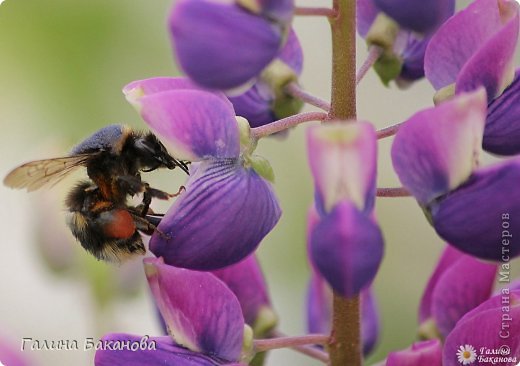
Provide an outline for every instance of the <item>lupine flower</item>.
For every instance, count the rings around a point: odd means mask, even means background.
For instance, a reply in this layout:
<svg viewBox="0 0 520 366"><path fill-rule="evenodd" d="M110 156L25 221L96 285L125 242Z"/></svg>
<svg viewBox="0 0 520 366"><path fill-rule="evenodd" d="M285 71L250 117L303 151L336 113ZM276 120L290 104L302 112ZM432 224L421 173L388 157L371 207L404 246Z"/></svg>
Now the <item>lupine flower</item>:
<svg viewBox="0 0 520 366"><path fill-rule="evenodd" d="M462 316L485 301L491 296L498 266L496 264L486 263L465 254L448 245L444 251L428 283L420 303L419 318L421 335L428 337L447 336Z"/></svg>
<svg viewBox="0 0 520 366"><path fill-rule="evenodd" d="M297 81L302 71L303 63L303 53L299 42L295 32L291 29L287 41L275 60L266 67L252 86L248 89L240 94L232 93L227 93L230 101L233 105L237 115L241 116L247 119L252 127L257 127L294 114L302 108L303 104L300 100L291 96L284 92L284 88L287 84Z"/></svg>
<svg viewBox="0 0 520 366"><path fill-rule="evenodd" d="M231 89L242 85L259 75L264 68L275 58L285 41L292 16L293 0L271 1L241 0L234 1L192 0L179 0L173 7L168 22L173 47L180 66L185 73L200 85L215 89Z"/></svg>
<svg viewBox="0 0 520 366"><path fill-rule="evenodd" d="M306 304L307 306L307 329L309 333L331 334L331 325L333 301L333 293L331 288L310 261L311 271L311 276L308 284ZM363 354L367 355L372 352L379 338L379 317L373 292L370 286L361 292L361 333L363 345ZM309 259L311 257L311 234L318 223L320 218L314 206L308 210L307 221L307 247Z"/></svg>
<svg viewBox="0 0 520 366"><path fill-rule="evenodd" d="M400 129L395 138L392 148L392 157L394 168L402 183L415 197L439 235L449 243L464 252L485 259L501 260L504 254L511 257L520 255L520 242L516 242L503 235L520 236L520 192L516 188L520 173L520 160L514 159L488 167L476 169L480 152L486 112L486 96L483 88L469 94L462 94L436 107L419 112L410 118Z"/></svg>
<svg viewBox="0 0 520 366"><path fill-rule="evenodd" d="M385 366L422 366L426 365L431 366L443 366L442 361L442 346L439 340L429 340L412 344L410 347L404 350L392 352L388 355Z"/></svg>
<svg viewBox="0 0 520 366"><path fill-rule="evenodd" d="M454 13L455 5L455 0L431 0L418 2L414 0L401 0L397 1L381 0L357 0L357 11L358 31L361 36L366 39L368 45L380 47L383 51L374 67L383 82L387 84L392 80L396 80L398 86L404 86L424 76L424 55L432 34L440 25Z"/></svg>
<svg viewBox="0 0 520 366"><path fill-rule="evenodd" d="M520 335L518 331L520 327L520 291L504 289L501 294L493 297L468 313L458 321L455 327L445 340L443 354L443 366L458 366L462 364L469 364L472 358L475 365L483 365L490 364L516 366L520 358ZM486 354L485 350L498 350L499 354ZM516 361L512 360L516 357Z"/></svg>
<svg viewBox="0 0 520 366"><path fill-rule="evenodd" d="M146 273L155 302L166 324L171 337L153 337L147 342L156 341L156 349L122 350L101 349L96 352L95 361L96 366L127 365L131 366L148 365L160 362L169 365L189 366L202 365L227 365L238 364L241 360L243 348L247 348L252 339L252 333L249 327L245 324L240 305L236 297L226 285L210 273L186 270L164 264L161 259L149 258L144 260ZM109 334L102 340L121 341L138 341L143 337L125 334Z"/></svg>
<svg viewBox="0 0 520 366"><path fill-rule="evenodd" d="M189 178L185 186L186 192L179 197L165 215L150 242L150 249L155 255L163 257L166 263L185 268L204 270L218 269L238 262L253 252L263 238L275 225L282 213L267 179L273 178L269 163L264 159L251 154L256 144L249 138L249 126L243 118L236 118L232 105L222 93L199 90L188 80L180 78L155 78L132 83L124 89L128 99L135 105L150 128L163 138L173 155L180 159L198 162L191 165Z"/></svg>
<svg viewBox="0 0 520 366"><path fill-rule="evenodd" d="M321 218L310 233L310 244L311 260L316 268L334 290L344 296L352 296L358 294L371 283L377 271L383 256L383 240L381 232L372 214L375 198L376 159L377 151L375 132L371 124L364 122L350 123L331 123L310 128L307 133L308 147L308 157L314 181L316 208Z"/></svg>
<svg viewBox="0 0 520 366"><path fill-rule="evenodd" d="M215 276L225 283L235 295L240 303L245 321L253 330L255 337L259 338L267 335L277 324L277 317L272 307L268 292L267 286L261 268L255 255L253 254L236 264L212 272Z"/></svg>
<svg viewBox="0 0 520 366"><path fill-rule="evenodd" d="M515 74L513 62L519 33L519 7L516 1L508 0L476 0L468 8L461 11L443 25L432 39L426 51L425 64L426 76L437 91L436 100L441 101L450 97L455 93L471 91L481 86L485 87L489 106L487 121L483 142L484 149L493 153L504 155L512 155L520 152L520 129L519 125L520 113L516 107L518 96L518 73Z"/></svg>

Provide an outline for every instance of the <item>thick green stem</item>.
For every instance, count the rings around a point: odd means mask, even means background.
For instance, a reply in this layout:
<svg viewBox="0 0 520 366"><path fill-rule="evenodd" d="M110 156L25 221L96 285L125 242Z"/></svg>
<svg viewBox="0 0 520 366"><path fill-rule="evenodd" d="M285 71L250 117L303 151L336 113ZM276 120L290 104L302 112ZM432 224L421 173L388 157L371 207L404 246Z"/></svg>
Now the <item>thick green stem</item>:
<svg viewBox="0 0 520 366"><path fill-rule="evenodd" d="M334 9L337 15L336 17L330 19L332 34L332 85L330 119L339 119L343 120L356 118L356 47L355 41L356 29L355 21L356 9L356 0L334 0Z"/></svg>
<svg viewBox="0 0 520 366"><path fill-rule="evenodd" d="M328 120L356 120L356 47L355 39L356 31L356 0L334 0L333 8L338 16L330 19L331 25L333 54L332 77L331 107ZM334 292L333 311L333 326L331 336L332 340L329 347L331 366L362 366L360 325L360 311L359 296L345 298Z"/></svg>

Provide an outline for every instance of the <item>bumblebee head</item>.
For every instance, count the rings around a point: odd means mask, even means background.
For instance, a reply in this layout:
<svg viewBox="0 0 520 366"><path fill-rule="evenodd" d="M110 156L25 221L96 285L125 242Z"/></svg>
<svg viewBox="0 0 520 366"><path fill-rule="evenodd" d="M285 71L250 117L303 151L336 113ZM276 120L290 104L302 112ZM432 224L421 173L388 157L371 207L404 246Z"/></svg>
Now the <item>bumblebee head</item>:
<svg viewBox="0 0 520 366"><path fill-rule="evenodd" d="M150 133L135 139L134 146L143 170L147 171L156 169L161 167L165 167L169 169L173 169L180 163L168 153L165 147L154 134Z"/></svg>

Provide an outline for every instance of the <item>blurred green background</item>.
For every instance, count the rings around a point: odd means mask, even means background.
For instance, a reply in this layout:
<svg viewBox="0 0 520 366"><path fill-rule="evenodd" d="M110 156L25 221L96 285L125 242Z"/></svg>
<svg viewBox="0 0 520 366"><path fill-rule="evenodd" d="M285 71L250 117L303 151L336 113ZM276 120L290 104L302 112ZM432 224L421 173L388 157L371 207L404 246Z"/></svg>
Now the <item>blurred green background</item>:
<svg viewBox="0 0 520 366"><path fill-rule="evenodd" d="M2 128L0 176L4 176L14 166L28 160L64 155L73 144L95 130L110 123L123 122L139 128L145 128L139 117L125 100L120 90L128 82L145 77L178 75L171 52L165 26L166 13L171 5L171 0L135 1L6 0L0 7L0 121ZM100 338L105 332L118 331L139 334L159 334L139 261L119 269L95 262L71 239L64 224L61 203L69 185L63 184L49 190L29 194L0 187L0 223L2 231L0 266L0 337L9 339L15 348L19 348L23 337L38 339L71 339ZM292 132L287 140L261 141L258 152L270 160L277 175L275 188L284 211L281 222L260 246L259 255L270 285L273 301L281 319L280 330L296 335L304 332L304 301L308 271L305 248L305 213L312 199L312 186L307 166L303 127ZM443 246L412 199L378 199L377 214L386 238L386 255L375 285L382 321L381 341L369 363L384 358L389 351L406 347L415 339L417 305L428 277ZM384 88L371 71L358 89L358 112L360 119L370 120L379 128L404 120L417 110L431 105L432 88L424 80L406 91ZM294 23L306 55L302 84L310 91L325 98L329 97L330 73L330 45L328 23L322 18L297 18ZM24 355L38 365L91 365L94 353L79 351L25 351ZM399 186L389 159L390 139L380 142L378 186ZM317 363L290 351L274 351L269 358L269 365L312 365ZM152 173L148 181L165 190L175 191L184 178L175 172ZM297 0L299 5L330 6L329 1ZM366 46L359 41L358 65L363 61Z"/></svg>

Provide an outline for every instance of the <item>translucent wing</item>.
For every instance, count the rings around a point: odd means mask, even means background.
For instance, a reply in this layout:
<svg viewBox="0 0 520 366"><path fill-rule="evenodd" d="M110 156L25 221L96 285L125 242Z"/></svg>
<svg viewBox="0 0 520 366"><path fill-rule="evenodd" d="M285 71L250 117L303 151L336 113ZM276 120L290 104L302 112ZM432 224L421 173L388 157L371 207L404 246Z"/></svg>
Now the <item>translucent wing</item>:
<svg viewBox="0 0 520 366"><path fill-rule="evenodd" d="M4 184L9 187L14 188L21 189L25 188L29 191L33 191L38 189L47 184L55 184L78 167L83 166L96 154L79 154L73 156L31 161L20 166L11 171L4 179Z"/></svg>

